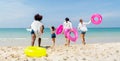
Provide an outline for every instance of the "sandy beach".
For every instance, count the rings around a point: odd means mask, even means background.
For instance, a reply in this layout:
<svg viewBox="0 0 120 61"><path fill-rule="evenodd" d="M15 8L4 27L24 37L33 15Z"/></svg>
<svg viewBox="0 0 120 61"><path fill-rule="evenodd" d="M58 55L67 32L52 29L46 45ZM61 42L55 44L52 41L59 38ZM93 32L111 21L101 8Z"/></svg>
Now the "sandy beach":
<svg viewBox="0 0 120 61"><path fill-rule="evenodd" d="M36 58L27 57L24 53L24 49L27 47L23 46L10 46L0 47L0 61L120 61L120 43L103 43L101 44L86 44L85 46L80 44L71 45L70 47L67 47L63 45L56 46L55 48L47 48L47 53L48 55L46 57Z"/></svg>

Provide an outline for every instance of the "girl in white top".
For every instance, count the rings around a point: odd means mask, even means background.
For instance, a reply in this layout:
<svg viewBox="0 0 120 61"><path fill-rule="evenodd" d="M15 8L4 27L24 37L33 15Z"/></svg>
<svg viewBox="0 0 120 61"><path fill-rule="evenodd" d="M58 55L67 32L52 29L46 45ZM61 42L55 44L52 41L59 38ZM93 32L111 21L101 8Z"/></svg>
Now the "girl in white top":
<svg viewBox="0 0 120 61"><path fill-rule="evenodd" d="M72 28L72 24L69 20L69 18L65 18L65 22L63 24L63 32L67 29L69 29L70 32ZM70 41L67 37L67 35L65 35L65 37L66 41L65 46L69 46L70 45Z"/></svg>
<svg viewBox="0 0 120 61"><path fill-rule="evenodd" d="M86 26L87 25L91 23L91 21L90 21L87 23L82 21L84 20L80 19L80 23L78 25L78 29L81 30L81 34L80 37L81 35L82 44L85 45L86 44L85 39L85 34L88 30Z"/></svg>
<svg viewBox="0 0 120 61"><path fill-rule="evenodd" d="M41 42L41 36L43 32L44 28L43 24L40 22L42 20L42 16L38 14L37 13L34 17L35 20L32 22L31 27L32 31L31 32L32 40L31 45L34 46L34 43L37 36L38 42L38 46L40 46Z"/></svg>

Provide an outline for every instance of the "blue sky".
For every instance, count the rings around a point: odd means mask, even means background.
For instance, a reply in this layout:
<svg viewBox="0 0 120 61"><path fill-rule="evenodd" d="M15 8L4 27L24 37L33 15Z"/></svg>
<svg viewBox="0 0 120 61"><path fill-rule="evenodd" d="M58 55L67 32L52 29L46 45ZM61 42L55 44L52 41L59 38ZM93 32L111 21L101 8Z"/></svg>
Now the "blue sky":
<svg viewBox="0 0 120 61"><path fill-rule="evenodd" d="M96 25L92 24L88 25L88 27L120 27L120 9L119 5L120 0L1 0L0 3L0 28L24 28L29 27L33 20L34 20L34 16L37 12L38 13L44 16L43 17L42 23L43 22L46 28L47 27L54 25L56 27L64 22L65 17L69 17L74 27L77 27L79 20L81 17L84 21L88 22L92 14L97 13L101 14L103 18L103 20L101 24L100 25Z"/></svg>

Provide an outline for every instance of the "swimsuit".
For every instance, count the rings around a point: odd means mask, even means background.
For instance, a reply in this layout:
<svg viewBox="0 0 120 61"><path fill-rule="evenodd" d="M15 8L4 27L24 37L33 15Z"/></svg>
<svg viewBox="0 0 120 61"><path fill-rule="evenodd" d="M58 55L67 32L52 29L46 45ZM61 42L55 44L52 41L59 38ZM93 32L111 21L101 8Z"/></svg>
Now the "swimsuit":
<svg viewBox="0 0 120 61"><path fill-rule="evenodd" d="M34 29L33 31L32 29L31 34L35 34Z"/></svg>
<svg viewBox="0 0 120 61"><path fill-rule="evenodd" d="M51 33L51 38L56 38L56 34L54 32L52 35Z"/></svg>
<svg viewBox="0 0 120 61"><path fill-rule="evenodd" d="M86 32L85 31L81 31L81 34L85 34Z"/></svg>

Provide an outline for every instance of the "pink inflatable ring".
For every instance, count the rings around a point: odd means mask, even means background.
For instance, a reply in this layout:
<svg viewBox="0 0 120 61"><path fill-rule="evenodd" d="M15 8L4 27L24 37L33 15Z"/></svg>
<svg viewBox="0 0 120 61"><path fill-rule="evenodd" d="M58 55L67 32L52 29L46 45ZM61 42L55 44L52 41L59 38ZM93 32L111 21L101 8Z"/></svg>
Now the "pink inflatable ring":
<svg viewBox="0 0 120 61"><path fill-rule="evenodd" d="M58 35L62 33L63 29L63 25L60 25L56 30L56 34Z"/></svg>
<svg viewBox="0 0 120 61"><path fill-rule="evenodd" d="M67 33L71 30L69 29L65 29L64 31L64 35L67 36Z"/></svg>
<svg viewBox="0 0 120 61"><path fill-rule="evenodd" d="M102 21L102 16L99 14L93 14L91 18L91 21L92 23L97 25L101 23ZM99 20L95 20L96 16L98 19Z"/></svg>
<svg viewBox="0 0 120 61"><path fill-rule="evenodd" d="M78 38L78 33L76 29L74 28L73 27L72 31L71 31L67 32L67 35L68 39L72 40L70 41L76 42L76 41ZM73 32L74 36L73 38L70 34L70 33Z"/></svg>

